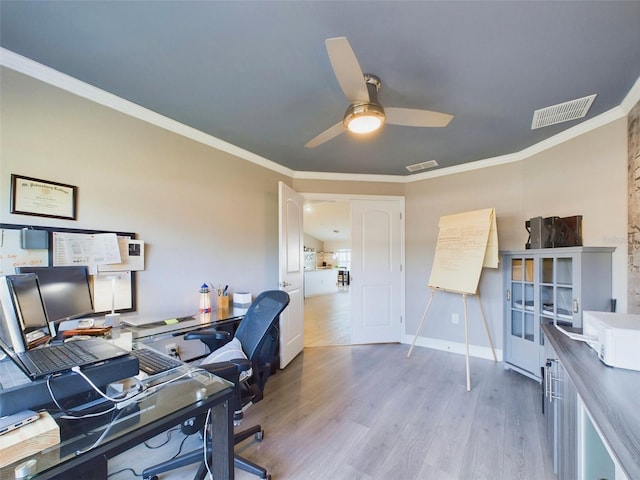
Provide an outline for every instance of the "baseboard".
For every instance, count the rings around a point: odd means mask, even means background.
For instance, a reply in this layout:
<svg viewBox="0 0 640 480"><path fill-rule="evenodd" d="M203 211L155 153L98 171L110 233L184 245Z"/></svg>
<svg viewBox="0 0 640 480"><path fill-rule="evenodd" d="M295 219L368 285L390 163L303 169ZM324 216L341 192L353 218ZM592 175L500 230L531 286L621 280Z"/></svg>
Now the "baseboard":
<svg viewBox="0 0 640 480"><path fill-rule="evenodd" d="M466 348L464 343L450 341L439 339L424 337L417 337L415 344L417 346L424 347L442 351L446 351L463 355L466 355ZM491 348L492 347L486 346L469 345L469 355L472 357L494 360ZM503 350L495 348L495 352L497 361L503 361ZM414 340L414 336L405 335L404 339L401 343L405 344L412 344Z"/></svg>

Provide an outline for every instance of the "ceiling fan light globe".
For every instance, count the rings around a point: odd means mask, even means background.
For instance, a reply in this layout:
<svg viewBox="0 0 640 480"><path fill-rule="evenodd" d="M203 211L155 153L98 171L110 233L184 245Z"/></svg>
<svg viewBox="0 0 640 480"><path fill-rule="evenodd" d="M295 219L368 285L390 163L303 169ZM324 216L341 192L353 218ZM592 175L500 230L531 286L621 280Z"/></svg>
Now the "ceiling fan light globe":
<svg viewBox="0 0 640 480"><path fill-rule="evenodd" d="M348 128L351 132L360 134L369 133L374 131L378 129L383 124L380 118L376 116L363 115L358 117L353 118L349 123Z"/></svg>
<svg viewBox="0 0 640 480"><path fill-rule="evenodd" d="M351 105L345 114L343 123L348 130L357 134L364 134L372 132L380 128L385 123L385 116L384 111L381 106L374 104L362 104L358 105Z"/></svg>

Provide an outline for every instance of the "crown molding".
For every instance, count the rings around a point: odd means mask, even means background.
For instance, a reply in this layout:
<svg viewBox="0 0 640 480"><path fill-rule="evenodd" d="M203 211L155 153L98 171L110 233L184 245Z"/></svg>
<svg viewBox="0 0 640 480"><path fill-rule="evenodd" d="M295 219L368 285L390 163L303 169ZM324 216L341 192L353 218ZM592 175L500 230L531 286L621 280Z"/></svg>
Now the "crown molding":
<svg viewBox="0 0 640 480"><path fill-rule="evenodd" d="M251 162L294 179L396 183L408 183L496 166L524 160L534 155L614 121L626 116L640 99L640 78L638 78L620 105L591 119L587 120L543 141L517 152L432 171L405 176L396 175L350 174L325 172L295 171L230 143L159 114L141 106L86 83L6 49L0 47L0 65L32 77L77 95L177 134Z"/></svg>
<svg viewBox="0 0 640 480"><path fill-rule="evenodd" d="M159 114L139 105L129 101L27 58L4 48L0 48L0 65L1 65L102 105L185 137L254 163L292 178L295 171L213 136Z"/></svg>

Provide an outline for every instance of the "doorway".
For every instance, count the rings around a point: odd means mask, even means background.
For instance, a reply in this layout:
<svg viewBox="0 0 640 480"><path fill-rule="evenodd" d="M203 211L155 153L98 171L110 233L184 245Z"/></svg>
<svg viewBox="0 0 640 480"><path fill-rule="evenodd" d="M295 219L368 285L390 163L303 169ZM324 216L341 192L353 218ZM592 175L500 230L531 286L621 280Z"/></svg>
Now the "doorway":
<svg viewBox="0 0 640 480"><path fill-rule="evenodd" d="M331 205L334 210L340 201L348 203L349 219L341 228L336 228L334 221L327 221L324 228L332 234L339 234L348 229L349 261L349 276L348 295L334 298L345 301L341 304L350 307L348 314L341 313L337 318L348 320L350 344L387 343L401 341L404 325L404 275L403 271L404 253L404 197L318 194L302 194L305 202L320 205ZM312 285L318 286L318 282L311 282L311 275L320 274L331 275L331 280L325 280L320 291L306 292L305 299L308 293L338 294L336 267L340 267L336 253L340 249L328 241L317 244L312 250L316 253L304 252L315 258L315 265L321 268L316 272L305 272L305 291ZM329 329L333 322L325 318L318 328ZM335 312L324 305L324 312ZM305 233L312 228L304 225ZM313 242L305 236L305 243Z"/></svg>
<svg viewBox="0 0 640 480"><path fill-rule="evenodd" d="M349 282L351 237L350 232L350 218L351 204L349 200L323 199L305 199L303 217L305 269L304 324L305 347L345 345L351 345L351 311Z"/></svg>

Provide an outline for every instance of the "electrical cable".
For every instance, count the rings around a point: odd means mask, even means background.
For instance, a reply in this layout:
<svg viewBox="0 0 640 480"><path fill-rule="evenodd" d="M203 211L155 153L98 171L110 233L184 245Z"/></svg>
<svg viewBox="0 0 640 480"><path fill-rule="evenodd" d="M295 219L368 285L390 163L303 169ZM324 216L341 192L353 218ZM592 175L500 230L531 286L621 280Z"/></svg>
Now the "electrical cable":
<svg viewBox="0 0 640 480"><path fill-rule="evenodd" d="M75 451L76 455L80 455L85 453L91 450L97 446L108 434L118 418L125 410L118 410L115 414L110 423L106 427L105 429L95 442L90 446L84 449L79 450Z"/></svg>
<svg viewBox="0 0 640 480"><path fill-rule="evenodd" d="M98 394L104 398L117 404L124 401L134 397L141 392L141 384L139 380L135 379L138 389L134 391L130 390L126 393L124 397L111 397L102 392L93 382L91 379L82 372L79 366L74 366L71 370L82 377Z"/></svg>
<svg viewBox="0 0 640 480"><path fill-rule="evenodd" d="M126 471L130 471L135 477L142 477L142 473L138 474L134 469L129 467L126 467L116 471L108 474L107 477L108 478Z"/></svg>
<svg viewBox="0 0 640 480"><path fill-rule="evenodd" d="M207 445L207 439L211 414L211 409L208 409L207 414L204 425L203 434L203 458L204 462L208 475L209 480L213 480L213 475L210 469L208 460Z"/></svg>
<svg viewBox="0 0 640 480"><path fill-rule="evenodd" d="M60 418L69 419L79 419L95 417L103 415L114 411L116 406L112 406L106 410L103 411L79 415L61 406L54 394L52 388L51 381L52 375L48 375L46 378L46 385L52 400L58 409L65 414L65 415Z"/></svg>
<svg viewBox="0 0 640 480"><path fill-rule="evenodd" d="M172 460L178 457L182 452L183 447L186 441L189 437L191 435L185 435L180 444L178 450L169 460Z"/></svg>
<svg viewBox="0 0 640 480"><path fill-rule="evenodd" d="M148 440L144 442L145 447L149 449L158 449L164 446L170 442L171 438L173 432L177 431L181 428L179 427L175 427L173 428L168 430L164 432L167 436L166 440L159 444L160 445L154 446L150 445Z"/></svg>

